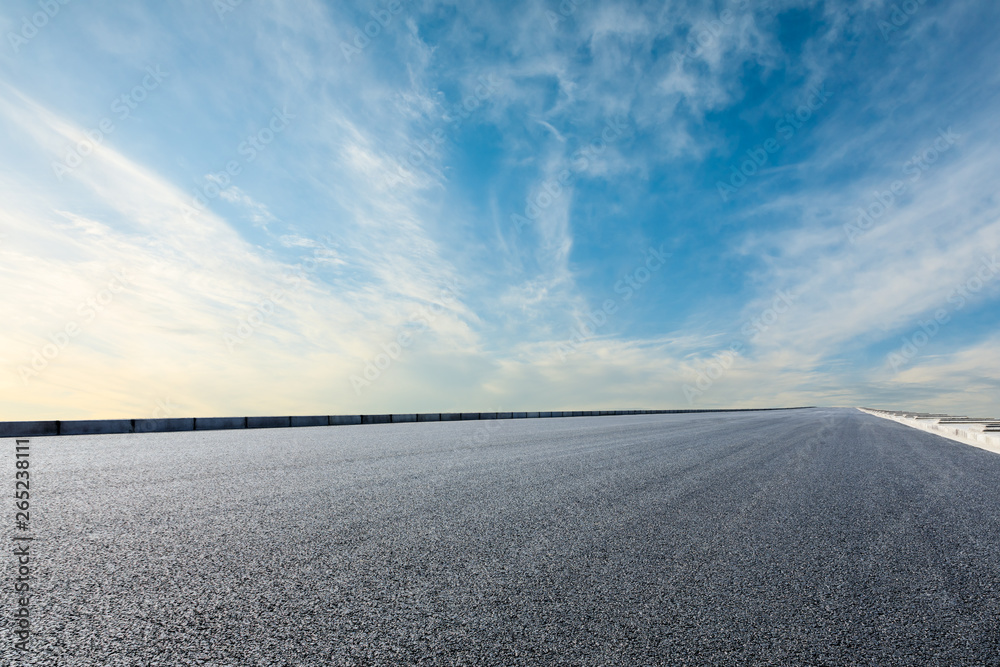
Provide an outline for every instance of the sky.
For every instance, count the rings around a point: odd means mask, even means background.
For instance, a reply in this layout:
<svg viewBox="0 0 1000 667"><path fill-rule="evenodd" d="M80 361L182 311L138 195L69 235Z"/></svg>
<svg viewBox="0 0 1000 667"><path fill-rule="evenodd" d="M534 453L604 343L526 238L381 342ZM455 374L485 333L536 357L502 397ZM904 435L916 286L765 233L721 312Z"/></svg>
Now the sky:
<svg viewBox="0 0 1000 667"><path fill-rule="evenodd" d="M7 0L0 16L0 420L574 409L675 409L724 407L863 406L1000 417L1000 128L999 5L991 0L631 2L560 0L492 3L220 0L126 3Z"/></svg>

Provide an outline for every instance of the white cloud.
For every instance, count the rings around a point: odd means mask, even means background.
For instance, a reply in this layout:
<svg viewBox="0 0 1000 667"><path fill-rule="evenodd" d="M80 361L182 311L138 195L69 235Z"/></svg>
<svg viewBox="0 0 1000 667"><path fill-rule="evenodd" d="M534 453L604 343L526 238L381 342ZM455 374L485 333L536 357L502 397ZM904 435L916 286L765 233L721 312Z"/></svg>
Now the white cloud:
<svg viewBox="0 0 1000 667"><path fill-rule="evenodd" d="M220 191L219 196L224 200L241 207L246 211L250 219L254 225L266 229L269 223L279 222L277 218L273 215L266 205L255 200L243 191L238 186L231 186ZM218 178L210 174L205 177L214 182L218 180Z"/></svg>

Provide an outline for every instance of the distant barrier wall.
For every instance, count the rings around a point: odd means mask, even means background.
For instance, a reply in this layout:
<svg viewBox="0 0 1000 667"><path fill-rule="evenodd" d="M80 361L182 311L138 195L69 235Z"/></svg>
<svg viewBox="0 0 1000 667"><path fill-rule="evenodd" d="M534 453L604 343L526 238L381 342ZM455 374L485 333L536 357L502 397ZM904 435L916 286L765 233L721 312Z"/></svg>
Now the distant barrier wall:
<svg viewBox="0 0 1000 667"><path fill-rule="evenodd" d="M193 431L242 429L285 428L440 421L512 419L672 414L736 412L805 409L811 406L784 408L645 410L567 411L529 412L415 413L365 415L292 416L271 417L265 416L155 419L62 420L0 422L0 437L27 437Z"/></svg>

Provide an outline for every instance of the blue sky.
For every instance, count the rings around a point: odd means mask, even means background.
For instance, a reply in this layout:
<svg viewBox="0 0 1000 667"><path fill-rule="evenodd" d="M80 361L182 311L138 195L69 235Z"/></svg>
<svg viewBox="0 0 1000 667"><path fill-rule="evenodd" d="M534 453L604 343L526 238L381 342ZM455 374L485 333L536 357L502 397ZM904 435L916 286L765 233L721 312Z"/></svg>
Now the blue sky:
<svg viewBox="0 0 1000 667"><path fill-rule="evenodd" d="M103 5L11 0L0 11L0 313L1 419L488 410L862 405L1000 414L1000 265L998 82L1000 6L984 1L730 2L270 2L243 0Z"/></svg>

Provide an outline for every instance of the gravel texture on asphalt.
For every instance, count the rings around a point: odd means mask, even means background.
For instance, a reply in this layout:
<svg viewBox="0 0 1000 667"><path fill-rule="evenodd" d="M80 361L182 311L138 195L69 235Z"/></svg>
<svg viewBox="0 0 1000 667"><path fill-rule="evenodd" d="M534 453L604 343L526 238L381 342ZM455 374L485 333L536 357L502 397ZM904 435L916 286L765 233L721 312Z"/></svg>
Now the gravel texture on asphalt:
<svg viewBox="0 0 1000 667"><path fill-rule="evenodd" d="M31 439L32 581L30 664L59 665L766 665L1000 665L1000 456L850 409L811 409L798 411L483 421ZM13 558L5 546L0 664L16 664L11 631ZM14 487L13 440L3 440L2 485ZM3 531L12 545L14 510L8 503Z"/></svg>

